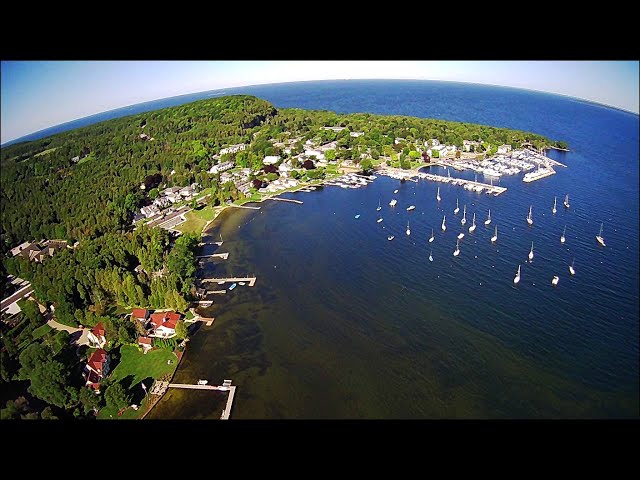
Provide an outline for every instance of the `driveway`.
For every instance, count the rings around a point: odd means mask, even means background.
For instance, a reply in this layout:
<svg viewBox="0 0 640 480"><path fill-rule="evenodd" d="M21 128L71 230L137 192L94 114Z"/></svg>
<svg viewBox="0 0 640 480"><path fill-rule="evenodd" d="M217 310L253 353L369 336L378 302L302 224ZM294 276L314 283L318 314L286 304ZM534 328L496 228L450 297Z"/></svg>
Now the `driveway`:
<svg viewBox="0 0 640 480"><path fill-rule="evenodd" d="M51 318L47 323L50 327L56 330L63 330L69 332L72 338L71 343L72 343L78 346L83 345L89 345L88 336L90 329L87 328L83 329L76 328L65 325L58 322Z"/></svg>

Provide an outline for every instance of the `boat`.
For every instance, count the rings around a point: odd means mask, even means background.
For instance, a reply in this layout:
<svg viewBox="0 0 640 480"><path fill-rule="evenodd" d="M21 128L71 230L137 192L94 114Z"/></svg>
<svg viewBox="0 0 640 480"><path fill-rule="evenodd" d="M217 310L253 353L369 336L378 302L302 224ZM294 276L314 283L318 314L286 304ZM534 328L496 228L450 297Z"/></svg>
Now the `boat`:
<svg viewBox="0 0 640 480"><path fill-rule="evenodd" d="M556 214L557 210L556 208L557 204L557 197L554 197L554 203L552 211L553 214Z"/></svg>
<svg viewBox="0 0 640 480"><path fill-rule="evenodd" d="M239 282L240 287L241 286L244 286L245 284L245 282Z"/></svg>
<svg viewBox="0 0 640 480"><path fill-rule="evenodd" d="M565 198L564 203L565 208L569 208L570 207L569 200L569 195L567 194Z"/></svg>
<svg viewBox="0 0 640 480"><path fill-rule="evenodd" d="M459 212L459 210L458 199L456 199L456 208L454 210L454 214L460 213Z"/></svg>
<svg viewBox="0 0 640 480"><path fill-rule="evenodd" d="M496 242L498 237L497 228L497 224L495 227L495 231L494 235L491 239L491 242Z"/></svg>
<svg viewBox="0 0 640 480"><path fill-rule="evenodd" d="M397 204L397 200L396 199L392 199L389 203L390 206L393 207Z"/></svg>
<svg viewBox="0 0 640 480"><path fill-rule="evenodd" d="M533 224L532 215L532 206L530 206L529 214L528 214L527 218L527 222L530 226L531 225Z"/></svg>
<svg viewBox="0 0 640 480"><path fill-rule="evenodd" d="M415 209L416 207L413 205L410 206L406 208L408 209L405 210L410 211L411 211Z"/></svg>
<svg viewBox="0 0 640 480"><path fill-rule="evenodd" d="M566 224L563 231L563 233L560 238L561 243L564 244L565 242Z"/></svg>
<svg viewBox="0 0 640 480"><path fill-rule="evenodd" d="M460 239L464 238L465 235L464 232L462 232L458 234L457 238Z"/></svg>
<svg viewBox="0 0 640 480"><path fill-rule="evenodd" d="M208 384L208 380L204 380L200 379L202 380L198 380L197 385L206 385Z"/></svg>
<svg viewBox="0 0 640 480"><path fill-rule="evenodd" d="M381 206L380 201L379 199L379 204L376 210L376 211L380 211L382 207Z"/></svg>
<svg viewBox="0 0 640 480"><path fill-rule="evenodd" d="M437 194L436 198L438 202L441 200L440 194L439 191L439 186L437 189Z"/></svg>
<svg viewBox="0 0 640 480"><path fill-rule="evenodd" d="M218 280L218 284L220 284L220 285L225 283L225 281L223 280L219 281Z"/></svg>
<svg viewBox="0 0 640 480"><path fill-rule="evenodd" d="M554 276L552 280L552 284L553 286L557 286L559 279L559 277L558 276Z"/></svg>
<svg viewBox="0 0 640 480"><path fill-rule="evenodd" d="M571 265L569 267L569 271L572 276L575 275L574 260L573 260Z"/></svg>
<svg viewBox="0 0 640 480"><path fill-rule="evenodd" d="M237 285L236 283L233 283L229 288L230 291L234 289Z"/></svg>
<svg viewBox="0 0 640 480"><path fill-rule="evenodd" d="M446 214L445 216L444 214L442 223L441 227L442 231L446 231L446 224L445 226Z"/></svg>
<svg viewBox="0 0 640 480"><path fill-rule="evenodd" d="M488 212L488 216L487 220L485 220L484 224L487 225L489 225L491 223L490 208Z"/></svg>
<svg viewBox="0 0 640 480"><path fill-rule="evenodd" d="M459 242L457 239L456 244L456 249L453 253L454 256L458 256L460 252L459 247Z"/></svg>
<svg viewBox="0 0 640 480"><path fill-rule="evenodd" d="M432 227L432 234L428 241L430 242L428 243L432 243L434 240L434 232Z"/></svg>
<svg viewBox="0 0 640 480"><path fill-rule="evenodd" d="M518 284L520 280L520 277L521 267L519 264L518 268L517 273L513 280L514 285L515 284Z"/></svg>
<svg viewBox="0 0 640 480"><path fill-rule="evenodd" d="M383 218L380 218L375 222L379 223L383 221Z"/></svg>
<svg viewBox="0 0 640 480"><path fill-rule="evenodd" d="M475 212L474 212L472 221L472 225L470 226L469 231L471 233L476 229L475 220Z"/></svg>
<svg viewBox="0 0 640 480"><path fill-rule="evenodd" d="M531 262L534 256L533 247L533 242L532 240L531 249L528 255L529 262L530 260Z"/></svg>
<svg viewBox="0 0 640 480"><path fill-rule="evenodd" d="M461 220L461 224L464 225L466 224L466 203L463 208L463 218Z"/></svg>
<svg viewBox="0 0 640 480"><path fill-rule="evenodd" d="M360 214L356 214L358 215L355 215L355 219L359 219L360 218Z"/></svg>
<svg viewBox="0 0 640 480"><path fill-rule="evenodd" d="M395 238L393 235L389 235L391 236L388 236L388 240L391 241Z"/></svg>
<svg viewBox="0 0 640 480"><path fill-rule="evenodd" d="M604 246L602 247L606 246L604 239L602 235L603 229L603 223L601 223L601 227L599 233L596 237L596 239L600 245Z"/></svg>
<svg viewBox="0 0 640 480"><path fill-rule="evenodd" d="M429 261L431 261L432 263L433 259L432 254L432 249L429 256Z"/></svg>
<svg viewBox="0 0 640 480"><path fill-rule="evenodd" d="M410 235L410 231L409 220L408 222L406 232L407 235Z"/></svg>
<svg viewBox="0 0 640 480"><path fill-rule="evenodd" d="M396 189L396 191L395 189L393 193L396 194L398 193L398 189Z"/></svg>

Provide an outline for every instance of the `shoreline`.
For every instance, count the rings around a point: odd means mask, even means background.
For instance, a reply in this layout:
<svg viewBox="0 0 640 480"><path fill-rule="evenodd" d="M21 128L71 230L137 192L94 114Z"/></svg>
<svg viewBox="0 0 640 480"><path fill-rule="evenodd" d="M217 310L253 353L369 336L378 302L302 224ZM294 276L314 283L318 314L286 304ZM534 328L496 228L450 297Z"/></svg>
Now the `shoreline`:
<svg viewBox="0 0 640 480"><path fill-rule="evenodd" d="M162 399L168 390L168 387L164 393L157 398L154 403L150 405L146 411L138 420L144 420L147 415L155 408ZM186 343L184 350L178 359L176 366L169 380L169 384L174 377L182 361L186 354Z"/></svg>

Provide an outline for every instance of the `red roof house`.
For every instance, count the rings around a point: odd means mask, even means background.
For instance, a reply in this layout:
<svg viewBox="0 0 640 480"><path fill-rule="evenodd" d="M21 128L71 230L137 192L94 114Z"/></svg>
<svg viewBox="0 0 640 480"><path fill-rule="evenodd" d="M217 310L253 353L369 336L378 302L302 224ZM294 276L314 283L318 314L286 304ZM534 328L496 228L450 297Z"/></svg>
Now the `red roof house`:
<svg viewBox="0 0 640 480"><path fill-rule="evenodd" d="M110 361L109 354L104 350L100 348L95 350L89 358L83 374L86 382L86 386L93 388L99 393L100 383L104 377L109 371L109 363Z"/></svg>
<svg viewBox="0 0 640 480"><path fill-rule="evenodd" d="M98 348L103 348L106 342L105 331L102 323L100 321L94 328L90 330L87 336L88 339L92 345Z"/></svg>
<svg viewBox="0 0 640 480"><path fill-rule="evenodd" d="M138 345L142 346L143 350L143 354L146 354L152 347L152 339L148 337L144 337L140 336L138 340Z"/></svg>
<svg viewBox="0 0 640 480"><path fill-rule="evenodd" d="M136 319L142 322L145 322L149 317L149 312L147 309L137 308L132 310L131 317Z"/></svg>
<svg viewBox="0 0 640 480"><path fill-rule="evenodd" d="M169 338L175 336L175 330L178 320L180 320L181 315L175 312L161 312L157 313L150 314L150 322L153 326L153 330L150 336Z"/></svg>

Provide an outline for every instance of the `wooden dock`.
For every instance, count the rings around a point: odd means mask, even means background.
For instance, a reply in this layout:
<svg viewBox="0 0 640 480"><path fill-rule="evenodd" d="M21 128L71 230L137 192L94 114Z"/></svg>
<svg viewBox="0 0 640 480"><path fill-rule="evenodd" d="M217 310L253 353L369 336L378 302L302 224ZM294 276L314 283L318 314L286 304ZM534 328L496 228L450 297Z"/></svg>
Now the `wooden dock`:
<svg viewBox="0 0 640 480"><path fill-rule="evenodd" d="M163 382L160 383L166 383L163 392L168 388L175 388L197 390L220 391L228 391L229 393L225 407L220 418L222 420L228 420L230 417L232 407L237 387L231 385L231 380L225 380L222 386L191 384L182 384ZM153 387L152 392L153 394Z"/></svg>
<svg viewBox="0 0 640 480"><path fill-rule="evenodd" d="M206 255L199 255L195 257L197 258L221 258L225 260L228 259L229 253L230 252L226 252L224 253L218 253Z"/></svg>
<svg viewBox="0 0 640 480"><path fill-rule="evenodd" d="M191 384L183 384L171 383L167 385L170 388L193 389L194 390L203 390L226 391L230 391L230 388L234 388L236 387L220 386L207 385Z"/></svg>
<svg viewBox="0 0 640 480"><path fill-rule="evenodd" d="M261 207L256 207L241 205L230 204L229 206L232 207L246 209L256 210L260 210Z"/></svg>
<svg viewBox="0 0 640 480"><path fill-rule="evenodd" d="M248 282L248 286L253 287L258 277L229 277L227 278L220 278L202 279L201 282L217 283L220 282Z"/></svg>
<svg viewBox="0 0 640 480"><path fill-rule="evenodd" d="M221 416L221 420L228 420L230 416L232 406L236 390L236 386L231 386L228 388L230 388L228 397L226 405Z"/></svg>
<svg viewBox="0 0 640 480"><path fill-rule="evenodd" d="M299 204L303 204L304 202L299 200L283 198L275 197L271 197L267 199L273 200L287 202Z"/></svg>

